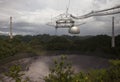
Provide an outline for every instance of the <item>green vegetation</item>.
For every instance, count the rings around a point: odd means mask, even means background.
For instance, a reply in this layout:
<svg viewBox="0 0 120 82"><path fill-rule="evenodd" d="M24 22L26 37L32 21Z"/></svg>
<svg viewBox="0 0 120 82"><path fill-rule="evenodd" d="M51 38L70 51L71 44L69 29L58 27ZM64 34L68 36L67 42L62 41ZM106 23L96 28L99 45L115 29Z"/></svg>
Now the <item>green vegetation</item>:
<svg viewBox="0 0 120 82"><path fill-rule="evenodd" d="M59 59L55 60L54 61L54 66L51 66L50 69L50 74L48 76L44 77L44 81L47 82L120 82L120 60L110 60L111 65L110 66L109 68L103 69L92 70L88 72L84 72L74 73L74 69L73 71L72 66L69 62L65 61L67 60L67 57L63 56L62 55L59 61ZM25 76L24 75L21 70L20 66L16 66L16 64L14 67L13 65L7 73L5 73L6 76L11 78L16 82L34 82L34 81L30 81L29 79L31 78L28 78L24 80L25 79L21 76ZM39 82L40 81L36 81L35 82Z"/></svg>
<svg viewBox="0 0 120 82"><path fill-rule="evenodd" d="M27 77L25 80L23 79L24 73L20 73L22 72L21 66L17 65L13 65L15 66L10 67L9 71L5 73L5 76L10 77L12 81L13 80L16 82L28 82L29 80Z"/></svg>
<svg viewBox="0 0 120 82"><path fill-rule="evenodd" d="M11 41L8 36L0 36L0 60L8 57L16 55L18 53L31 53L40 54L44 54L44 52L55 51L64 52L75 53L106 53L104 54L99 56L103 57L118 58L119 60L120 56L120 35L116 36L116 46L115 48L111 48L111 37L106 35L89 36L84 37L76 36L69 36L65 35L61 36L52 36L45 34L43 35L38 35L32 36L28 35L24 36L18 35L14 36L14 37ZM95 55L97 56L99 54Z"/></svg>
<svg viewBox="0 0 120 82"><path fill-rule="evenodd" d="M117 60L110 60L111 65L108 69L93 70L86 73L84 72L82 72L75 74L71 64L66 62L65 60L67 59L66 57L62 56L60 61L54 61L54 65L53 68L50 68L50 74L44 78L45 82L120 82L120 41L120 35L116 36L116 46L115 48L111 48L111 37L106 35L90 36L85 37L75 36L65 36L67 35L59 36L52 36L48 35L44 34L46 35L26 36L16 35L11 41L8 36L0 36L0 60L4 60L6 58L18 56L15 54L20 53L28 53L43 54L45 50L46 51L60 51L67 52L65 51L72 53L70 52L85 53L104 53L106 54L100 55L102 57L114 58ZM22 71L21 67L15 65L10 68L8 72L5 73L6 76L11 78L17 82L34 82L27 79L24 80L24 74L20 71ZM100 56L98 54L95 56ZM19 55L18 57L20 57Z"/></svg>
<svg viewBox="0 0 120 82"><path fill-rule="evenodd" d="M71 64L67 63L65 63L66 57L61 57L61 58L60 62L56 61L54 63L55 68L54 66L51 71L51 67L50 69L51 73L46 77L45 78L45 82L120 82L120 60L110 60L111 66L109 68L105 69L93 70L86 73L82 72L80 72L76 74L74 72L72 69L72 68Z"/></svg>
<svg viewBox="0 0 120 82"><path fill-rule="evenodd" d="M73 82L72 79L74 75L73 72L71 64L67 63L65 63L66 58L67 57L63 56L61 57L61 61L59 61L59 62L55 60L54 62L55 66L52 68L50 68L51 73L50 73L48 77L45 77L45 82Z"/></svg>

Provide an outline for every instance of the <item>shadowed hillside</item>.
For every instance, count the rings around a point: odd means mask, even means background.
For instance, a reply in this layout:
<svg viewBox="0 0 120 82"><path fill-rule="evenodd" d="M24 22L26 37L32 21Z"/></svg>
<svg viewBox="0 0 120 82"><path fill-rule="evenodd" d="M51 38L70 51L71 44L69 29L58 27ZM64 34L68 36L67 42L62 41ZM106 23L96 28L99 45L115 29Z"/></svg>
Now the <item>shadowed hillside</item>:
<svg viewBox="0 0 120 82"><path fill-rule="evenodd" d="M88 36L80 37L82 36L69 36L65 35L61 36L52 36L46 34L42 35L38 35L32 36L28 35L24 36L18 35L14 36L14 37L11 41L8 36L0 36L0 59L3 59L8 57L13 56L18 53L31 53L40 54L50 53L48 54L56 53L60 54L65 53L72 53L72 54L76 53L95 54L102 57L115 58L120 58L120 35L116 36L116 46L115 48L111 48L111 37L106 35Z"/></svg>

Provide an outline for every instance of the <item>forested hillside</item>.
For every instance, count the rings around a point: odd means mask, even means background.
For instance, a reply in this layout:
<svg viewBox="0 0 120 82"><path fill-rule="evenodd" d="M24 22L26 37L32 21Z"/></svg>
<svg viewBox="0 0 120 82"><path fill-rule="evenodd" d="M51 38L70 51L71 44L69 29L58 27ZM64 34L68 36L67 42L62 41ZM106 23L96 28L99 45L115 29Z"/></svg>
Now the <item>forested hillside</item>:
<svg viewBox="0 0 120 82"><path fill-rule="evenodd" d="M7 57L12 56L18 53L36 53L44 51L61 51L66 52L64 51L70 52L87 53L102 53L114 55L111 57L119 58L120 56L120 35L116 36L116 46L115 48L111 48L111 37L106 35L89 36L83 36L85 37L79 36L69 36L65 35L61 36L52 36L45 34L43 35L38 35L32 36L28 35L24 36L18 35L14 36L14 37L11 41L8 36L0 36L0 59L6 58Z"/></svg>

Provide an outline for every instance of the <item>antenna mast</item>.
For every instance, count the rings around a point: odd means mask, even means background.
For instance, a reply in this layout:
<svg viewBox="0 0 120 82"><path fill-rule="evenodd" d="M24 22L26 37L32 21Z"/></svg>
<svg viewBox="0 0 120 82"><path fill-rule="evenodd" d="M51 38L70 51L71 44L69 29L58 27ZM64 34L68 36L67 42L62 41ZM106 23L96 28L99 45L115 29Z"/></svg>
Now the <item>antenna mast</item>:
<svg viewBox="0 0 120 82"><path fill-rule="evenodd" d="M70 0L69 0L68 5L66 11L66 16L68 13L70 4Z"/></svg>
<svg viewBox="0 0 120 82"><path fill-rule="evenodd" d="M12 17L10 17L10 39L13 39L12 28Z"/></svg>
<svg viewBox="0 0 120 82"><path fill-rule="evenodd" d="M115 46L115 41L114 28L114 19L115 19L113 15L112 20L112 48L116 47Z"/></svg>

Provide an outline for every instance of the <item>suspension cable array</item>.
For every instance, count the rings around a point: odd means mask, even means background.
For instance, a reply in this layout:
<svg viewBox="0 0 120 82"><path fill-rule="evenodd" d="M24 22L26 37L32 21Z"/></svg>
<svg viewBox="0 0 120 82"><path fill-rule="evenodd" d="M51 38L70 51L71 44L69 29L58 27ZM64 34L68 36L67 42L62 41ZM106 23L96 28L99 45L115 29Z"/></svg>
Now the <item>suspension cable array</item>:
<svg viewBox="0 0 120 82"><path fill-rule="evenodd" d="M88 18L94 16L100 16L111 15L120 13L120 5L116 6L111 8L98 11L91 11L90 13L80 16L75 16L71 15L72 18L77 19L83 19Z"/></svg>

